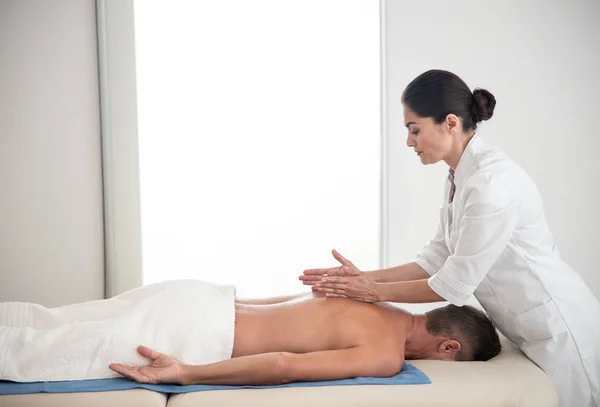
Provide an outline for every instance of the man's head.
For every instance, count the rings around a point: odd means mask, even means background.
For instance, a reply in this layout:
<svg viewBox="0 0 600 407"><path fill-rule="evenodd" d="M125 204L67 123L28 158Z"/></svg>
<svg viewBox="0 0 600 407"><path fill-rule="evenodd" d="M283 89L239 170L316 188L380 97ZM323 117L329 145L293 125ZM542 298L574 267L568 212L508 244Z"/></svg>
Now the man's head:
<svg viewBox="0 0 600 407"><path fill-rule="evenodd" d="M432 351L434 353L428 358L433 359L465 361L487 361L500 353L501 347L499 337L494 326L486 315L481 311L471 306L465 306L459 307L451 304L444 307L435 309L426 313L426 330L433 338L433 343L435 347Z"/></svg>

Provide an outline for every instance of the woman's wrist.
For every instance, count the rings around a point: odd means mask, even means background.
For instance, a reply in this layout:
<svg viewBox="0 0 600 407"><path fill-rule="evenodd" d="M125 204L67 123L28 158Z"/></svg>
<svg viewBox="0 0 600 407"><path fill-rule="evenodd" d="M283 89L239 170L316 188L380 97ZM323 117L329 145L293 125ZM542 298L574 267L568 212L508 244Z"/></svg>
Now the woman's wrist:
<svg viewBox="0 0 600 407"><path fill-rule="evenodd" d="M377 283L379 283L383 282L380 276L380 271L382 270L373 270L369 271L363 271L364 274L370 277Z"/></svg>
<svg viewBox="0 0 600 407"><path fill-rule="evenodd" d="M387 285L384 283L375 282L375 286L376 298L377 298L376 302L387 302L388 300Z"/></svg>

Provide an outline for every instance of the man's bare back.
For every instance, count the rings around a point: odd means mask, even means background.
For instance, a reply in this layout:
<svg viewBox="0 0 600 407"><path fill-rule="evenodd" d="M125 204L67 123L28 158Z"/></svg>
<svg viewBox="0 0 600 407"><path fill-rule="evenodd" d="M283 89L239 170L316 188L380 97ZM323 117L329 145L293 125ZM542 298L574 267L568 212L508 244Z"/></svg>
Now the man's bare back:
<svg viewBox="0 0 600 407"><path fill-rule="evenodd" d="M236 302L235 338L232 358L268 352L285 352L302 353L352 348L359 346L376 346L382 352L390 352L389 356L402 355L407 331L412 321L412 315L399 309L384 305L368 304L340 298L329 298L316 294L306 294L283 301L269 304L249 304L242 301Z"/></svg>

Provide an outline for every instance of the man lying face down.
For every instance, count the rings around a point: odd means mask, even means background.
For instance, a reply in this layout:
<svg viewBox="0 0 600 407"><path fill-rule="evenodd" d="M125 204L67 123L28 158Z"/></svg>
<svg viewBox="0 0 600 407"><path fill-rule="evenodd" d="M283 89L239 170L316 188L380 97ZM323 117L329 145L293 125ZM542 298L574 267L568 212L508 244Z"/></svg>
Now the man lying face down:
<svg viewBox="0 0 600 407"><path fill-rule="evenodd" d="M244 385L273 385L299 381L315 381L341 379L361 376L388 377L398 373L407 359L430 359L452 361L485 361L499 354L501 347L497 332L485 314L473 307L450 305L430 311L423 315L415 315L386 304L370 304L339 298L327 298L312 294L262 300L235 300L235 336L231 359L204 365L184 365L174 358L142 346L137 351L150 360L150 365L134 367L117 363L109 365L111 369L133 380L144 383L213 384Z"/></svg>

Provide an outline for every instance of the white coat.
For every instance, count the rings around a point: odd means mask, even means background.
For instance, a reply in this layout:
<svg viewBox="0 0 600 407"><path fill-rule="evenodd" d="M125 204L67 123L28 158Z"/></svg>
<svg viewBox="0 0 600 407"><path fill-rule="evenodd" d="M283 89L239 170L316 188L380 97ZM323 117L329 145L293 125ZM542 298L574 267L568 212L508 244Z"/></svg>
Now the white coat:
<svg viewBox="0 0 600 407"><path fill-rule="evenodd" d="M435 238L429 241L415 260L430 276L428 282L432 290L451 303L460 306L473 294L502 333L515 344L551 378L559 394L561 407L600 407L600 303L579 276L561 259L546 221L540 195L534 183L524 170L498 150L490 147L476 134L469 143L455 170L454 179L456 190L450 204L451 182L447 180L443 207L440 213L440 223Z"/></svg>

